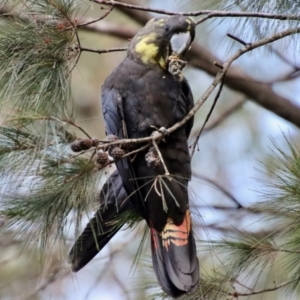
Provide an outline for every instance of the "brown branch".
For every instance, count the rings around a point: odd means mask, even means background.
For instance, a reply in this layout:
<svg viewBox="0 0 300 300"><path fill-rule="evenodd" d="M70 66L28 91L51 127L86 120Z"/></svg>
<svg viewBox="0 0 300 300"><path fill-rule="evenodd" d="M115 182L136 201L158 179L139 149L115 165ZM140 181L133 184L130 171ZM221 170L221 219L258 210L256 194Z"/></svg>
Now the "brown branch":
<svg viewBox="0 0 300 300"><path fill-rule="evenodd" d="M89 0L92 2L102 5L107 5L129 9L133 10L137 10L156 13L170 15L174 15L178 14L188 16L194 16L207 15L206 18L219 17L251 17L262 18L282 20L300 20L300 16L297 14L292 15L288 14L275 14L255 12L240 12L228 11L206 10L202 10L186 12L177 12L169 11L161 9L154 9L150 7L146 7L117 1L107 0Z"/></svg>
<svg viewBox="0 0 300 300"><path fill-rule="evenodd" d="M71 271L69 269L65 270L61 270L60 268L55 268L53 271L45 281L42 285L41 285L35 290L28 295L21 299L23 300L27 300L31 299L40 292L44 291L47 287L58 280L60 280L64 277L70 274Z"/></svg>
<svg viewBox="0 0 300 300"><path fill-rule="evenodd" d="M247 212L247 208L246 210L243 206L243 209L239 208L235 206L233 207L229 206L217 205L195 205L196 208L199 209L219 210L224 211L228 211L243 212Z"/></svg>
<svg viewBox="0 0 300 300"><path fill-rule="evenodd" d="M195 105L183 119L172 126L166 130L170 133L175 131L182 126L191 118L195 115L195 114L208 98L217 86L223 79L233 61L237 60L242 55L259 47L266 45L275 41L281 39L290 35L298 33L300 29L300 27L296 27L298 28L289 29L275 34L267 38L265 38L251 44L247 44L242 48L232 55L228 60L224 62L223 67L217 74L210 86L207 89L202 96L196 103ZM107 147L114 145L119 145L132 143L134 144L150 142L153 142L153 140L161 140L165 134L157 131L155 137L151 136L142 138L134 139L123 139L100 145L102 144L97 145L98 149L107 149Z"/></svg>
<svg viewBox="0 0 300 300"><path fill-rule="evenodd" d="M300 128L300 107L292 102L288 99L275 93L270 84L258 81L248 75L240 68L236 66L231 66L226 75L225 84L226 85L234 90L242 93L254 102ZM213 63L214 61L219 60L205 48L199 45L194 43L190 52L187 53L187 59L192 66L205 71L210 75L214 76L219 72L219 68L215 67Z"/></svg>
<svg viewBox="0 0 300 300"><path fill-rule="evenodd" d="M102 260L104 259L108 259L107 260L104 266L102 266L102 269L105 270L109 269L109 267L111 267L113 261L116 255L120 253L123 249L124 248L119 247L119 248L112 250L111 248L108 257L104 258L104 257L99 258ZM99 273L94 281L94 283L92 284L87 292L83 298L84 299L88 299L92 291L93 291L103 278L103 277L107 275L107 273L102 271L103 272L99 272ZM127 246L124 243L123 247ZM94 262L98 259L94 259L93 262Z"/></svg>
<svg viewBox="0 0 300 300"><path fill-rule="evenodd" d="M219 184L214 180L200 174L194 172L193 175L194 176L200 179L209 183L215 187L226 196L232 200L237 206L236 205L235 209L239 209L243 208L243 205L227 190Z"/></svg>
<svg viewBox="0 0 300 300"><path fill-rule="evenodd" d="M113 6L111 6L111 7L107 12L97 19L87 20L89 21L83 22L82 22L76 25L76 28L80 28L82 27L91 25L102 20L108 16L112 11L113 10Z"/></svg>
<svg viewBox="0 0 300 300"><path fill-rule="evenodd" d="M114 52L122 51L126 51L128 49L125 47L114 48L106 49L98 49L100 50L88 48L83 47L79 47L80 51L83 51L96 53L100 54Z"/></svg>
<svg viewBox="0 0 300 300"><path fill-rule="evenodd" d="M228 293L229 296L233 296L234 298L238 299L238 297L250 296L255 295L261 294L278 290L279 289L287 286L293 283L296 283L299 279L295 280L292 280L281 284L277 286L272 287L274 288L269 288L256 291L252 291L247 293L242 293L235 291L237 292L232 293Z"/></svg>
<svg viewBox="0 0 300 300"><path fill-rule="evenodd" d="M300 128L300 107L292 102L288 99L275 93L270 84L258 81L254 79L243 71L241 68L232 65L226 74L225 85L234 90L243 93L249 99L266 109L270 111ZM208 73L209 75L214 76L219 72L219 68L214 65L214 62L218 62L222 66L222 62L208 50L196 43L194 43L191 49L187 54L187 61L194 67L200 69ZM135 10L122 7L117 8L142 25L149 21L152 17L149 12ZM126 0L126 3L134 4L137 2L133 0Z"/></svg>
<svg viewBox="0 0 300 300"><path fill-rule="evenodd" d="M211 18L218 17L224 18L225 17L232 17L239 18L243 17L250 18L250 17L268 19L276 19L281 21L290 20L299 20L300 16L296 14L273 14L269 13L251 12L243 12L227 11L206 10L198 11L193 12L195 13L199 16L200 15L207 15L196 22L197 25Z"/></svg>
<svg viewBox="0 0 300 300"><path fill-rule="evenodd" d="M219 70L213 82L212 83L203 95L198 101L190 112L179 122L174 125L168 129L169 132L173 132L188 121L198 110L203 104L210 95L215 88L222 80L225 75L229 69L230 65L241 56L246 53L264 45L268 44L293 34L299 33L300 27L297 27L280 32L273 35L267 38L265 38L251 44L248 44L239 50L231 56L228 60L223 63L223 69ZM300 119L298 114L298 118L297 122L300 128Z"/></svg>
<svg viewBox="0 0 300 300"><path fill-rule="evenodd" d="M228 33L227 32L227 36L232 39L240 43L245 46L248 44L248 43L243 40L240 38L235 36L235 35Z"/></svg>
<svg viewBox="0 0 300 300"><path fill-rule="evenodd" d="M125 155L124 154L122 158L125 158L133 155L144 150L145 150L150 147L150 144L147 144L137 149L127 153Z"/></svg>
<svg viewBox="0 0 300 300"><path fill-rule="evenodd" d="M296 79L297 78L300 76L300 70L295 71L295 70L292 71L286 74L279 76L275 79L273 79L267 82L270 84L273 84L279 82L284 82Z"/></svg>
<svg viewBox="0 0 300 300"><path fill-rule="evenodd" d="M205 126L207 123L212 113L219 98L224 85L225 73L224 76L220 84L220 86L214 100L212 105L207 115L203 124L198 133L192 146L191 157L192 158L194 154L195 150L198 145L198 142L203 131ZM222 66L221 70L223 68Z"/></svg>
<svg viewBox="0 0 300 300"><path fill-rule="evenodd" d="M108 5L127 9L143 11L169 15L173 15L177 14L188 15L193 16L190 14L194 14L194 12L188 13L181 13L169 11L161 9L154 9L150 7L141 6L133 4L127 3L123 3L118 1L104 0L89 0L92 2L102 5Z"/></svg>
<svg viewBox="0 0 300 300"><path fill-rule="evenodd" d="M259 105L272 112L284 119L292 123L298 127L300 127L300 107L292 102L288 99L279 95L274 92L270 83L257 81L247 74L240 68L235 66L231 66L226 75L225 85L236 91L241 92L251 99ZM219 59L203 47L194 43L192 49L188 52L187 59L192 66L208 73L210 75L215 77L219 70L220 69L213 64L217 61L218 66L223 64ZM117 24L112 25L104 21L94 23L80 28L86 30L97 31L103 33L110 34L127 39L133 36L136 32L133 28L125 27ZM117 4L118 9L125 13L133 19L143 25L152 17L148 12L130 9L128 7L136 2L132 0L126 0L126 5ZM4 15L10 10L5 7L0 13L4 13ZM5 15L12 17L14 14ZM117 3L122 3L122 0Z"/></svg>
<svg viewBox="0 0 300 300"><path fill-rule="evenodd" d="M113 22L102 20L101 22L91 23L88 25L79 28L82 30L94 31L95 32L105 34L112 35L119 38L126 39L131 39L137 32L138 31L134 28L129 26L120 25ZM88 22L92 20L93 19L87 18L86 18L82 20L83 24Z"/></svg>
<svg viewBox="0 0 300 300"><path fill-rule="evenodd" d="M87 131L86 131L80 126L74 122L75 121L65 119L61 119L54 117L30 117L30 120L39 121L54 121L59 122L64 124L68 124L78 129L90 139L91 139L91 137L88 133ZM15 118L10 118L5 121L4 124L7 123L17 121L19 121L23 117L19 117ZM24 117L25 120L27 118L25 117Z"/></svg>
<svg viewBox="0 0 300 300"><path fill-rule="evenodd" d="M159 156L161 162L163 166L165 171L165 175L167 176L171 175L170 174L167 167L165 163L162 155L155 139L155 137L153 137L152 143L156 151Z"/></svg>
<svg viewBox="0 0 300 300"><path fill-rule="evenodd" d="M279 51L273 47L271 46L270 48L272 52L276 54L281 60L293 68L294 71L298 71L300 70L300 66L292 63L288 58Z"/></svg>

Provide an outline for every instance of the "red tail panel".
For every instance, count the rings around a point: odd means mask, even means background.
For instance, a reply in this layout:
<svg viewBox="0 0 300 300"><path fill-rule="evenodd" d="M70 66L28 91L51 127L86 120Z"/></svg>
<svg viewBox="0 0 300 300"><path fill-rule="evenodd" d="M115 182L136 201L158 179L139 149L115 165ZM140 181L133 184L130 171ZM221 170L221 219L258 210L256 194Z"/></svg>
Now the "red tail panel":
<svg viewBox="0 0 300 300"><path fill-rule="evenodd" d="M192 293L197 287L199 280L199 265L196 253L195 241L191 229L191 220L190 213L188 210L182 224L178 226L175 225L171 219L169 219L162 233L158 233L155 229L151 228L151 241L153 266L159 282L165 292L174 297L178 297L185 293Z"/></svg>

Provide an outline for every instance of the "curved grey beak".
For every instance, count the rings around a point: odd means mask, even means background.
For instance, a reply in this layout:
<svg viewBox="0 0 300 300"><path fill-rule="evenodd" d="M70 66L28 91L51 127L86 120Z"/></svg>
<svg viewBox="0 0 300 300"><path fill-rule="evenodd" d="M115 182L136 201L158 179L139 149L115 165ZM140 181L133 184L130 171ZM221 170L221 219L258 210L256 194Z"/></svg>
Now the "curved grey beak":
<svg viewBox="0 0 300 300"><path fill-rule="evenodd" d="M170 41L171 48L172 50L172 54L179 55L183 54L188 48L190 46L191 40L191 36L189 32L183 32L185 33L181 33L175 34L173 35Z"/></svg>

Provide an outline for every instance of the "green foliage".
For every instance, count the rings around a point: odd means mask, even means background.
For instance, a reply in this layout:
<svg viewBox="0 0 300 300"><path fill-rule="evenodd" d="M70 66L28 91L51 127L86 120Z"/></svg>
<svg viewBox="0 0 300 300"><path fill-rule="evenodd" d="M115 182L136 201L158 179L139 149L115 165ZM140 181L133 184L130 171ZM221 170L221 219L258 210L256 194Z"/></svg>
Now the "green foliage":
<svg viewBox="0 0 300 300"><path fill-rule="evenodd" d="M300 238L300 225L299 221L300 205L300 191L299 187L300 177L300 149L286 137L287 143L290 149L289 153L283 150L273 141L273 148L272 163L268 170L272 175L273 180L262 193L263 201L251 207L250 211L262 214L260 226L262 230L257 233L236 230L236 235L225 235L223 239L202 243L202 250L213 250L212 255L216 257L219 262L213 272L208 275L202 272L200 287L196 294L184 297L182 299L224 299L229 296L243 297L275 291L280 288L285 290L289 298L298 296L299 291L300 253L299 248ZM261 287L266 278L276 280L276 284Z"/></svg>
<svg viewBox="0 0 300 300"><path fill-rule="evenodd" d="M11 12L1 19L0 34L0 62L2 71L0 75L0 103L5 106L14 104L14 108L19 114L22 110L37 112L42 114L65 113L67 108L70 110L70 72L72 63L77 53L73 48L73 34L71 30L64 30L71 25L69 20L72 12L70 2L66 1L29 1L28 6L21 12Z"/></svg>
<svg viewBox="0 0 300 300"><path fill-rule="evenodd" d="M70 76L79 56L76 45L78 41L71 20L74 15L77 2L69 0L30 0L21 10L19 6L0 20L0 106L2 114L8 114L8 118L0 128L0 172L3 186L1 191L3 203L0 213L7 217L9 224L21 233L32 234L32 239L28 238L28 243L37 242L44 249L57 238L64 240L69 217L74 216L77 231L83 214L89 211L97 196L97 190L102 173L96 164L93 152L74 154L70 149L70 143L77 138L71 129L79 127L74 123L75 113L70 90ZM267 277L273 268L280 268L279 284L287 282L286 287L288 291L297 290L299 285L300 259L299 245L300 241L300 150L287 139L291 153L286 153L274 141L274 150L273 163L269 170L274 180L263 194L263 201L251 208L252 212L264 214L261 227L267 229L259 234L237 231L235 236L228 236L223 239L204 243L204 247L217 251L219 264L210 272L201 271L201 283L195 295L187 295L182 299L225 299L246 290L239 282L250 282L250 296L259 279ZM222 4L224 9L233 10L291 14L300 9L298 1L267 1L233 0ZM251 25L254 34L261 37L289 27L299 26L299 21L288 20L284 21L265 19L237 18L236 34L241 37L249 35L249 31L243 30ZM125 223L131 228L142 219L134 213L129 211L115 220L117 229ZM170 192L164 176L148 180L153 183L151 189ZM150 240L146 229L134 262L137 262L144 247L144 241ZM167 298L163 293L157 293L152 296L160 299ZM0 2L11 5L19 1L5 0ZM146 286L150 289L157 286L156 281ZM276 230L269 229L275 224ZM181 178L172 178L180 182Z"/></svg>
<svg viewBox="0 0 300 300"><path fill-rule="evenodd" d="M0 169L7 183L7 188L4 194L6 198L2 213L11 220L11 225L20 224L20 231L31 229L38 234L41 245L45 246L51 232L56 225L57 236L63 237L64 229L69 213L73 210L80 212L87 209L96 198L96 185L99 178L94 161L87 158L72 155L68 144L74 137L62 128L61 124L56 121L46 121L52 124L41 124L38 128L31 125L22 129L18 129L11 127L0 127ZM49 132L45 135L41 125L45 125ZM78 215L77 224L80 220L80 215Z"/></svg>
<svg viewBox="0 0 300 300"><path fill-rule="evenodd" d="M300 206L300 189L299 185L300 173L300 150L296 145L285 136L286 141L291 152L287 153L278 146L275 140L272 140L274 148L271 156L272 162L268 167L268 171L272 177L272 181L265 184L267 190L262 193L262 197L267 200L256 205L253 208L258 211L266 211L273 215L278 215L278 217L289 217L284 220L289 220L285 226L289 230L295 226L295 224L299 222Z"/></svg>
<svg viewBox="0 0 300 300"><path fill-rule="evenodd" d="M204 23L205 25L210 23L210 29L222 28L224 31L222 23L226 23L225 28L226 32L233 34L247 43L251 43L260 39L268 37L280 31L300 27L300 22L299 17L300 5L300 1L278 0L259 0L255 1L249 0L209 0L207 1L200 1L197 3L193 4L193 9L204 9L239 12L243 13L266 13L276 15L280 15L291 16L290 19L251 17L241 16L243 17L227 17L223 18L215 17ZM274 49L281 49L285 52L287 45L292 43L292 47L297 50L294 51L299 52L299 33L285 38L284 40L278 43L267 45L255 51L265 51L270 54ZM234 40L225 37L221 39L223 45L228 41L228 51L241 46ZM297 16L297 20L293 20L293 16Z"/></svg>
<svg viewBox="0 0 300 300"><path fill-rule="evenodd" d="M300 191L299 187L300 177L300 149L286 137L286 141L289 147L289 152L282 150L273 139L272 156L272 163L269 167L263 166L265 172L272 175L273 180L268 183L264 182L265 187L262 193L263 201L245 210L260 214L260 223L256 225L262 229L257 232L233 230L231 234L224 234L223 238L207 241L201 241L198 246L200 267L206 258L201 253L209 253L214 262L210 269L201 268L200 284L198 289L193 295L185 295L181 299L189 300L200 299L204 300L243 299L251 299L257 295L264 300L267 293L271 295L271 299L275 299L275 292L283 290L286 299L298 299L300 290L299 284L300 280L300 253L299 249L300 239L300 225L299 221L300 205ZM155 285L154 281L147 284L147 288L152 292L152 299L170 299L166 294L155 291Z"/></svg>
<svg viewBox="0 0 300 300"><path fill-rule="evenodd" d="M223 1L223 7L227 9L231 9L232 10L238 7L239 7L241 11L256 12L262 12L274 14L284 14L289 15L287 14L294 15L300 8L300 3L296 1L282 0L278 0L272 1L268 0L252 1L253 2L246 0L233 0L229 1Z"/></svg>
<svg viewBox="0 0 300 300"><path fill-rule="evenodd" d="M58 238L64 242L66 230L70 225L70 217L74 216L71 222L75 225L75 231L78 232L83 214L89 212L96 202L102 171L96 161L96 148L74 154L69 145L77 138L72 130L80 130L86 135L85 131L75 123L75 111L70 89L71 74L80 56L78 34L72 21L80 2L67 0L30 0L23 2L3 1L13 9L2 16L0 23L0 109L6 120L0 128L0 170L3 186L1 192L3 200L0 213L8 219L8 225L22 233L32 234L32 239L27 239L27 244L37 244L43 250ZM140 219L133 213L120 216L116 223L118 229L126 222L130 228Z"/></svg>
<svg viewBox="0 0 300 300"><path fill-rule="evenodd" d="M70 91L70 76L79 54L74 45L76 39L71 20L76 2L67 0L35 1L31 0L16 6L0 20L0 62L1 66L0 83L0 106L2 113L9 117L0 128L0 168L3 186L1 191L4 204L0 212L7 217L12 226L18 225L19 232L31 232L40 246L45 247L51 234L63 239L68 216L74 211L76 215L75 222L78 228L83 212L87 211L96 198L97 187L101 174L91 156L74 155L68 145L77 138L70 129L79 128L74 122L75 112Z"/></svg>
<svg viewBox="0 0 300 300"><path fill-rule="evenodd" d="M244 38L246 42L253 42L252 37L249 41L249 28L252 28L252 34L255 39L260 39L271 35L277 32L300 26L300 20L294 20L290 19L286 20L259 18L247 18L238 18L234 20L235 25L231 27L231 33L235 34L241 38ZM296 1L280 0L274 0L276 1L268 0L253 1L245 0L233 0L221 3L224 10L232 10L244 12L251 12L275 14L293 15L300 10L300 3ZM297 35L293 35L287 39L298 43L299 42ZM248 27L248 31L244 29Z"/></svg>

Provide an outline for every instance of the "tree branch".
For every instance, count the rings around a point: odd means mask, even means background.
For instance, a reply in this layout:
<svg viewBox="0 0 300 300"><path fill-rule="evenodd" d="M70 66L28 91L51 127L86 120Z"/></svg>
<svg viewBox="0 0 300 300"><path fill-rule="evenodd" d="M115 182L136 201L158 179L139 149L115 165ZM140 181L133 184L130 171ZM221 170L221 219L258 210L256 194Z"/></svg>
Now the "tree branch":
<svg viewBox="0 0 300 300"><path fill-rule="evenodd" d="M69 269L65 270L61 270L60 266L59 268L58 266L57 269L56 267L47 279L46 279L44 283L39 286L39 287L28 295L21 299L24 300L28 300L33 298L34 296L43 291L50 285L58 280L62 280L63 277L65 277L70 274L70 270Z"/></svg>
<svg viewBox="0 0 300 300"><path fill-rule="evenodd" d="M221 192L235 203L236 205L235 209L239 209L244 208L242 204L227 190L224 188L214 180L211 179L207 177L194 172L193 171L193 175L198 178L209 183L215 187L215 188ZM222 207L223 209L225 208L223 207Z"/></svg>
<svg viewBox="0 0 300 300"><path fill-rule="evenodd" d="M203 124L198 133L192 146L191 157L192 158L194 154L195 150L198 145L198 142L203 131L205 126L207 123L213 111L221 93L223 88L224 83L224 79L225 77L224 75L222 82L221 80L220 86L218 90L212 105L207 115ZM199 150L199 147L198 148Z"/></svg>
<svg viewBox="0 0 300 300"><path fill-rule="evenodd" d="M244 93L249 98L261 106L295 125L300 128L300 107L296 105L286 98L279 95L274 92L271 85L267 83L259 82L248 75L240 68L235 66L229 69L226 76L225 83L227 86L235 90ZM200 45L194 44L191 50L187 55L187 58L192 66L199 68L205 71L209 74L213 76L218 73L219 69L212 64L217 58L210 53L210 52Z"/></svg>
<svg viewBox="0 0 300 300"><path fill-rule="evenodd" d="M292 15L263 13L257 12L241 12L229 11L207 10L202 10L186 12L177 12L169 11L161 9L154 9L150 7L140 6L132 4L109 0L89 0L92 2L102 5L108 5L114 7L119 7L133 10L137 10L150 12L169 15L174 15L178 14L186 16L197 16L206 15L206 19L214 17L251 17L262 18L282 20L300 20L300 16L297 14Z"/></svg>
<svg viewBox="0 0 300 300"><path fill-rule="evenodd" d="M247 44L231 56L223 63L216 76L211 84L203 94L201 98L196 102L194 106L184 118L169 128L167 129L168 133L172 133L182 126L191 118L195 115L195 114L208 98L217 86L223 79L227 73L233 61L237 60L242 55L259 47L266 45L270 43L288 36L299 32L300 27L296 27L298 28L289 29L275 34L267 38L265 38L251 44ZM96 145L98 149L106 149L111 146L114 145L132 144L145 143L153 142L153 140L159 141L164 137L165 133L157 131L154 138L153 136L135 139L123 139L103 144ZM298 120L299 124L300 127L300 120Z"/></svg>
<svg viewBox="0 0 300 300"><path fill-rule="evenodd" d="M288 121L300 128L300 107L292 102L288 99L277 94L273 91L272 86L268 83L260 82L254 79L243 71L241 68L235 66L231 66L226 75L225 84L227 86L234 90L242 93L259 105ZM208 50L196 43L193 43L191 50L187 54L187 61L195 68L203 70L212 76L216 76L219 71L218 67L213 64L217 61L220 65L222 62ZM120 6L117 8L126 14L142 25L149 21L152 17L149 12L135 10ZM126 0L126 3L134 4L137 2L133 0ZM122 0L118 3L125 2L125 0Z"/></svg>
<svg viewBox="0 0 300 300"><path fill-rule="evenodd" d="M246 101L245 97L242 97L242 99L240 99L229 107L216 119L210 123L204 128L203 133L204 134L212 130L222 123L223 122L231 115L241 108Z"/></svg>
<svg viewBox="0 0 300 300"><path fill-rule="evenodd" d="M128 49L125 47L114 48L104 49L93 49L80 46L80 48L79 46L80 51L91 52L100 54L114 52L122 51L126 51Z"/></svg>
<svg viewBox="0 0 300 300"><path fill-rule="evenodd" d="M225 81L225 85L236 91L241 92L251 99L259 105L272 112L284 119L292 123L296 126L300 128L300 107L292 102L288 99L279 95L274 92L270 83L268 82L259 82L248 75L241 69L239 67L231 66L227 73ZM219 59L199 44L193 43L192 49L187 54L187 59L192 66L206 72L210 75L214 76L218 73L219 69L214 63L217 62L220 66L222 64ZM107 34L111 34L118 37L127 39L133 36L137 32L132 28L110 23L102 20L103 21L90 24L80 29L95 31ZM126 5L121 6L123 1L117 2L118 9L125 13L136 21L143 25L152 17L148 12L130 9L128 7L136 2L132 0L126 0ZM5 15L10 10L4 7L0 12L1 13L8 17L9 16L14 16L11 14ZM92 21L87 19L82 21L82 23L86 23ZM99 49L94 52L99 53ZM104 49L102 53L107 53Z"/></svg>
<svg viewBox="0 0 300 300"><path fill-rule="evenodd" d="M292 280L281 284L272 288L262 289L264 290L253 291L246 293L242 293L235 291L237 292L232 293L228 293L229 296L233 296L234 298L238 299L238 297L250 296L254 295L263 294L263 293L275 291L279 289L289 285L293 283L297 283L295 282L299 280L300 279L295 280Z"/></svg>
<svg viewBox="0 0 300 300"><path fill-rule="evenodd" d="M99 33L111 35L119 38L126 39L131 39L137 32L138 31L134 28L129 27L131 26L125 26L117 24L113 22L105 21L105 20L94 22L96 23L91 23L94 19L90 18L86 18L81 21L83 23L78 23L79 25L90 22L89 24L84 26L80 26L81 31L82 30L93 31Z"/></svg>
<svg viewBox="0 0 300 300"><path fill-rule="evenodd" d="M78 28L91 25L94 23L98 22L102 20L108 16L112 11L113 9L113 5L109 10L100 17L97 19L86 20L85 22L82 22L76 25L77 29Z"/></svg>

